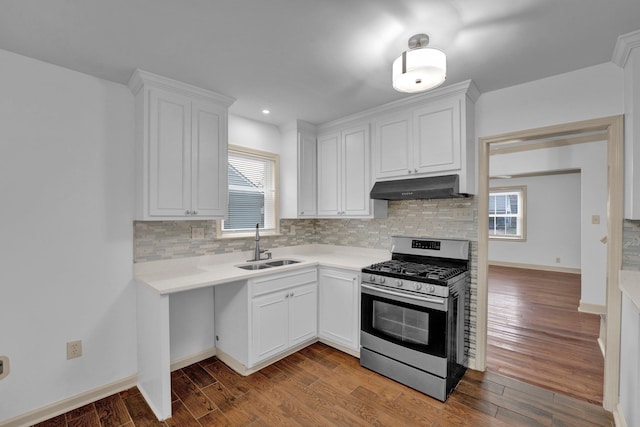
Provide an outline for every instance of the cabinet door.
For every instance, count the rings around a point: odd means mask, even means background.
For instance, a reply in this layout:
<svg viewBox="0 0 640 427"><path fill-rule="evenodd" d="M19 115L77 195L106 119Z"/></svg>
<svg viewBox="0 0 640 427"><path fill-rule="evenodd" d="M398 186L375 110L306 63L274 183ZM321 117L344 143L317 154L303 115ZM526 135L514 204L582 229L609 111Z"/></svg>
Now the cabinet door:
<svg viewBox="0 0 640 427"><path fill-rule="evenodd" d="M342 176L342 211L344 215L368 215L370 211L370 200L369 196L370 188L370 176L369 172L370 158L370 152L369 125L349 129L342 132L341 162Z"/></svg>
<svg viewBox="0 0 640 427"><path fill-rule="evenodd" d="M358 274L347 272L321 269L319 277L319 305L320 309L319 316L320 321L319 330L320 337L346 347L355 351L359 351L359 323L360 303Z"/></svg>
<svg viewBox="0 0 640 427"><path fill-rule="evenodd" d="M403 176L408 175L412 169L410 161L411 152L410 147L411 139L411 120L408 112L406 114L383 118L376 121L375 125L374 162L374 173L375 179Z"/></svg>
<svg viewBox="0 0 640 427"><path fill-rule="evenodd" d="M317 336L317 308L318 304L317 297L317 283L295 287L288 292L290 308L289 329L290 347Z"/></svg>
<svg viewBox="0 0 640 427"><path fill-rule="evenodd" d="M460 105L457 99L436 102L415 111L413 116L414 134L414 168L420 173L437 172L460 169L461 151L460 112Z"/></svg>
<svg viewBox="0 0 640 427"><path fill-rule="evenodd" d="M227 166L226 109L210 103L194 102L192 109L193 118L192 124L192 209L198 217L224 217L227 210Z"/></svg>
<svg viewBox="0 0 640 427"><path fill-rule="evenodd" d="M298 136L298 217L316 217L317 192L316 181L316 159L317 155L316 150L316 137L301 131Z"/></svg>
<svg viewBox="0 0 640 427"><path fill-rule="evenodd" d="M289 336L288 320L289 314L289 298L286 296L291 292L287 290L275 292L262 296L253 299L251 312L252 316L251 342L252 342L250 365L254 364L270 357L287 349L288 348Z"/></svg>
<svg viewBox="0 0 640 427"><path fill-rule="evenodd" d="M172 216L181 217L191 210L191 103L189 98L179 95L156 90L150 90L149 107L149 139L148 144L149 216Z"/></svg>
<svg viewBox="0 0 640 427"><path fill-rule="evenodd" d="M340 187L341 183L340 170L340 135L336 133L322 136L318 138L318 180L317 187L318 191L317 200L317 211L319 216L324 215L338 215L341 207L340 204L341 198Z"/></svg>

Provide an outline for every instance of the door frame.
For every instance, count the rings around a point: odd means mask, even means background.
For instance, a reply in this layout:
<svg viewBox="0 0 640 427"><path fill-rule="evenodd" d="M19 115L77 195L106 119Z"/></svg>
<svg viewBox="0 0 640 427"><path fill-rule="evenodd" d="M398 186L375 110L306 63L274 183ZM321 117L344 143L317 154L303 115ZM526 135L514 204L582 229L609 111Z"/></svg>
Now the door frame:
<svg viewBox="0 0 640 427"><path fill-rule="evenodd" d="M488 226L489 164L491 144L499 144L507 149L529 150L605 140L607 144L607 236L606 334L604 367L603 408L612 412L619 400L621 305L621 292L618 285L619 271L622 265L623 223L624 163L623 158L624 132L623 115L613 116L502 134L478 139L479 146L478 217L478 265L475 370L486 371L488 300Z"/></svg>

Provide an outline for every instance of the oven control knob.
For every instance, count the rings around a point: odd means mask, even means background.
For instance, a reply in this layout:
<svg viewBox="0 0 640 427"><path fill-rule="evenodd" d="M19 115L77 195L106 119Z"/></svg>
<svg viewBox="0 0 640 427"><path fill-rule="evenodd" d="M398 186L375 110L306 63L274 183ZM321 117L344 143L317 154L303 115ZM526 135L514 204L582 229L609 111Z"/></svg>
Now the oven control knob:
<svg viewBox="0 0 640 427"><path fill-rule="evenodd" d="M403 284L402 280L397 279L396 282L397 287L402 287L403 285Z"/></svg>
<svg viewBox="0 0 640 427"><path fill-rule="evenodd" d="M380 281L381 285L383 283L385 283L385 277L380 277Z"/></svg>
<svg viewBox="0 0 640 427"><path fill-rule="evenodd" d="M370 280L371 282L375 282L376 278L374 275L370 275Z"/></svg>
<svg viewBox="0 0 640 427"><path fill-rule="evenodd" d="M434 291L435 293L435 286L431 285L429 288L429 291L433 293Z"/></svg>
<svg viewBox="0 0 640 427"><path fill-rule="evenodd" d="M420 290L422 287L423 286L419 283L415 283L415 290Z"/></svg>

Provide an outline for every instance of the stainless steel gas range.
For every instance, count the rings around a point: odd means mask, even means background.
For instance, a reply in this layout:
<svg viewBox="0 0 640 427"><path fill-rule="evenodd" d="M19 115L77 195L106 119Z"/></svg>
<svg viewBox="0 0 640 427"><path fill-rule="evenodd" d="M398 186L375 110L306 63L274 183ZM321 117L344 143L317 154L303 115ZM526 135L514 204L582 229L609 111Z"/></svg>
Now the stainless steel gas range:
<svg viewBox="0 0 640 427"><path fill-rule="evenodd" d="M393 236L392 241L392 260L371 265L362 270L361 296L361 346L360 359L361 365L440 400L444 402L466 370L467 357L464 345L465 335L465 303L469 279L469 241L415 237Z"/></svg>

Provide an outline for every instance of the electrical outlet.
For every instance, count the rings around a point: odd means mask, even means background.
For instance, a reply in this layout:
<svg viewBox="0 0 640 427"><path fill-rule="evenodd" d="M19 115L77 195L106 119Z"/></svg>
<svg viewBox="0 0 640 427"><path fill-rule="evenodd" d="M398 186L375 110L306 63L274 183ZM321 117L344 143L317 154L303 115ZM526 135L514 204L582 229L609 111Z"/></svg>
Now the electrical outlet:
<svg viewBox="0 0 640 427"><path fill-rule="evenodd" d="M592 224L600 224L600 216L598 215L592 215Z"/></svg>
<svg viewBox="0 0 640 427"><path fill-rule="evenodd" d="M204 240L205 236L205 229L201 227L192 227L191 230L191 238L195 240Z"/></svg>
<svg viewBox="0 0 640 427"><path fill-rule="evenodd" d="M82 342L81 340L77 340L75 341L67 342L67 360L74 358L77 358L82 356Z"/></svg>
<svg viewBox="0 0 640 427"><path fill-rule="evenodd" d="M560 257L556 257L555 261L556 263L560 263L561 262L561 258Z"/></svg>

